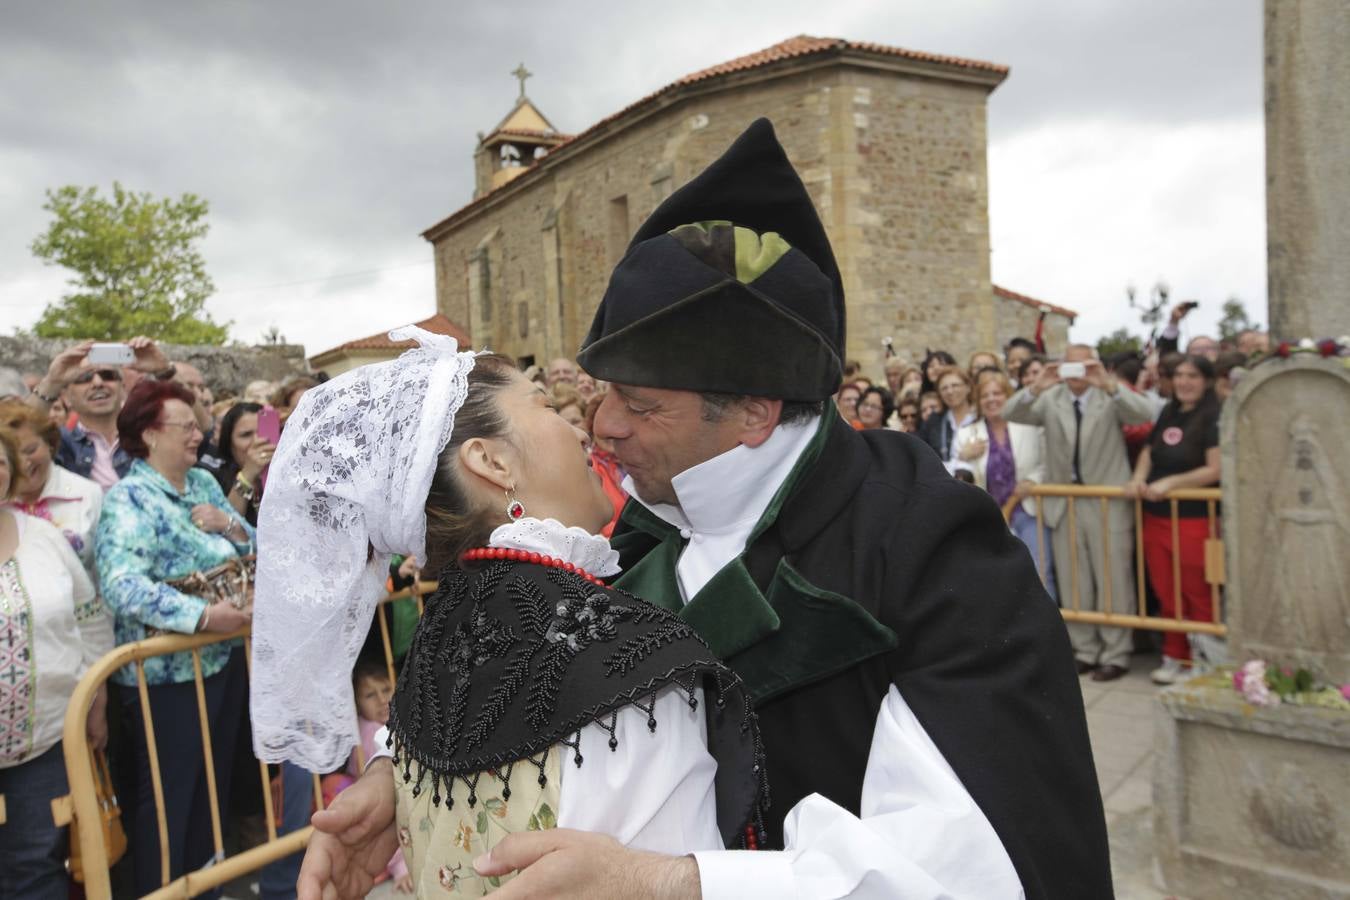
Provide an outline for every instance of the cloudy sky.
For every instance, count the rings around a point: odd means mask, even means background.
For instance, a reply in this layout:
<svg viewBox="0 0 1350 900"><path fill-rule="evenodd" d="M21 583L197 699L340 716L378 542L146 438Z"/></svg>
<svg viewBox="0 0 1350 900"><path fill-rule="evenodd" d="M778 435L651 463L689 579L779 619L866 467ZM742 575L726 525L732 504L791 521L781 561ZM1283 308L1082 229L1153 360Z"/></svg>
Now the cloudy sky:
<svg viewBox="0 0 1350 900"><path fill-rule="evenodd" d="M1201 300L1190 331L1212 330L1223 300L1238 295L1261 323L1266 317L1260 0L778 0L740 3L454 2L450 0L88 4L35 0L8 6L0 33L0 333L31 325L47 302L61 294L65 275L33 258L28 247L45 226L43 190L65 184L110 186L113 181L158 195L199 194L211 203L211 232L203 247L218 292L207 305L216 320L233 320L232 337L252 343L272 324L310 353L435 312L431 252L418 233L470 199L475 134L494 125L513 103L517 85L508 73L522 59L535 74L528 93L561 130L575 132L684 74L802 33L870 41L1007 63L1013 72L989 100L989 174L993 280L1003 286L1080 310L1073 336L1089 341L1124 324L1139 330L1124 289L1166 279L1175 297Z"/></svg>

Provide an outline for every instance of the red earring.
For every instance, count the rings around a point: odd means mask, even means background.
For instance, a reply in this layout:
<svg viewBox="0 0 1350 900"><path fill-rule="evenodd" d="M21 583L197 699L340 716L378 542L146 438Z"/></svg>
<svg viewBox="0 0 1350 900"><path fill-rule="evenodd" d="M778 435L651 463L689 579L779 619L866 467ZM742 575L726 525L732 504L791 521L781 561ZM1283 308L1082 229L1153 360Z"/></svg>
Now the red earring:
<svg viewBox="0 0 1350 900"><path fill-rule="evenodd" d="M509 520L513 521L518 520L525 515L525 508L519 499L514 496L514 484L511 490L504 492L509 502L505 510Z"/></svg>

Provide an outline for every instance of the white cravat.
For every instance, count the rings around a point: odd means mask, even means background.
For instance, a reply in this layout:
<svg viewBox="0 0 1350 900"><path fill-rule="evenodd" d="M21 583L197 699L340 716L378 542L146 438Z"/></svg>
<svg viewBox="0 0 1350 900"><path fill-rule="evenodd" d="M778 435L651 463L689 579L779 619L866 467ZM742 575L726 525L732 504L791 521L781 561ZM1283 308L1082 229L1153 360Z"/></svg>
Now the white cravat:
<svg viewBox="0 0 1350 900"><path fill-rule="evenodd" d="M688 541L675 568L684 602L691 600L716 573L743 552L749 536L819 428L819 418L806 422L778 426L764 443L755 448L740 445L675 476L671 481L679 505L645 502L637 492L630 477L624 480L624 489L657 516L680 529L681 537Z"/></svg>

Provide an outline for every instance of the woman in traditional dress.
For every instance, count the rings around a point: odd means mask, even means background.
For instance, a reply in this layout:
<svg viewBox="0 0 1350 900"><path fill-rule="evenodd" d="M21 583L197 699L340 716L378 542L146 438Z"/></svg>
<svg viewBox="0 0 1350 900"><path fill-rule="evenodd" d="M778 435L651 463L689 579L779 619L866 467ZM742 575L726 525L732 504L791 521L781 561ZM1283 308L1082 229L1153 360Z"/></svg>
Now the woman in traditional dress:
<svg viewBox="0 0 1350 900"><path fill-rule="evenodd" d="M260 515L260 552L255 620L254 735L258 757L324 772L340 766L357 740L349 676L380 597L390 554L404 551L439 577L399 678L388 725L398 817L383 843L402 845L418 896L486 893L505 879L478 877L471 864L509 832L562 826L606 833L633 847L668 852L757 845L764 776L755 720L739 681L677 616L602 583L618 571L617 554L598 533L612 516L612 506L587 461L585 433L558 417L546 394L503 357L458 352L454 340L409 327L390 334L423 344L393 362L361 367L306 393L282 438Z"/></svg>

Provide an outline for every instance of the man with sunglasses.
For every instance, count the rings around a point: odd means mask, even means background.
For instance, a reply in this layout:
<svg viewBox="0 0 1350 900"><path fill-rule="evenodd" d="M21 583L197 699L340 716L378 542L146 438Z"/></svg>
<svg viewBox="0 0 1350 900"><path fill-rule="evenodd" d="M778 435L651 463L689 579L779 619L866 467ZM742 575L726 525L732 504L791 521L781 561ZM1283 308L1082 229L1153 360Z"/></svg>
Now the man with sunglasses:
<svg viewBox="0 0 1350 900"><path fill-rule="evenodd" d="M53 402L63 396L69 409L76 413L79 421L71 428L63 428L55 462L63 468L93 480L106 490L123 477L131 466L132 457L119 447L117 421L126 393L121 370L114 366L93 366L88 363L87 356L95 341L85 340L67 349L53 358L46 375L31 391L29 402L45 413ZM176 370L158 347L150 338L139 336L128 342L135 355L131 370L162 380L172 379Z"/></svg>

